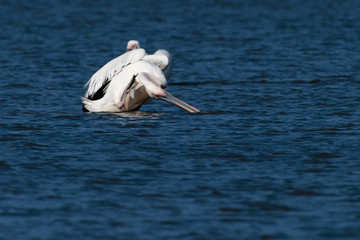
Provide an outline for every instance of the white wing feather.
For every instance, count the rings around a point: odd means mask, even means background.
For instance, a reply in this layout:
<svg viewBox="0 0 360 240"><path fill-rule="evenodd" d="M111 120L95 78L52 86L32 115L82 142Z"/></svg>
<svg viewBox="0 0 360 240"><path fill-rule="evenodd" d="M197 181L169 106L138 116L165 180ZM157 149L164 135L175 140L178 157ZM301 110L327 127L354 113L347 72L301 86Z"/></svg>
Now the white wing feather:
<svg viewBox="0 0 360 240"><path fill-rule="evenodd" d="M87 91L85 95L86 98L93 95L102 87L104 83L112 78L120 72L121 72L123 68L130 64L134 63L142 59L146 54L145 49L137 49L130 51L123 54L107 63L94 74L84 86L89 86Z"/></svg>

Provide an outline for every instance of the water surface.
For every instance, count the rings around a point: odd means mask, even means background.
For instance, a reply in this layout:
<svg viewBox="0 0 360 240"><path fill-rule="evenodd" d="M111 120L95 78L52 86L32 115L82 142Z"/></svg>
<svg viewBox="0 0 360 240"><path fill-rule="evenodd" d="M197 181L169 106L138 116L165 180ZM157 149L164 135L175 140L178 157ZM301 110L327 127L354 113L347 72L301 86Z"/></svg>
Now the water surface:
<svg viewBox="0 0 360 240"><path fill-rule="evenodd" d="M1 108L0 207L0 239L359 239L360 219L359 155L360 51L360 4L356 1L246 1L141 1L136 4L130 1L10 1L4 0L0 9L0 104ZM168 49L176 60L168 91L202 110L202 114L189 114L165 102L151 100L141 108L141 112L116 114L86 114L81 111L81 97L85 91L82 87L95 71L108 61L122 53L128 39L137 39L149 53L161 48Z"/></svg>

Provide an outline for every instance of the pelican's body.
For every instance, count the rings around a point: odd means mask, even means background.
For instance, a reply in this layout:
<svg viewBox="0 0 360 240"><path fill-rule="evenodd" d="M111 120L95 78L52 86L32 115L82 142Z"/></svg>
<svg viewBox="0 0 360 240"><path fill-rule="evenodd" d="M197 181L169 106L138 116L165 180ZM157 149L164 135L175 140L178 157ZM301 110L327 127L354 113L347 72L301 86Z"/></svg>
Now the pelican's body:
<svg viewBox="0 0 360 240"><path fill-rule="evenodd" d="M85 95L82 99L83 103L83 110L89 112L121 112L138 110L150 97L155 98L159 98L168 101L189 112L200 112L197 109L174 97L163 89L167 86L167 80L170 76L172 64L171 55L165 50L158 50L152 55L146 55L145 49L135 48L116 58L106 64L91 77L87 84L89 86Z"/></svg>
<svg viewBox="0 0 360 240"><path fill-rule="evenodd" d="M164 88L165 88L167 84L164 74L158 66L152 63L142 60L141 60L128 66L111 80L104 95L101 99L95 100L83 99L84 107L91 112L118 112L138 110L141 106L144 103L151 97L165 96Z"/></svg>

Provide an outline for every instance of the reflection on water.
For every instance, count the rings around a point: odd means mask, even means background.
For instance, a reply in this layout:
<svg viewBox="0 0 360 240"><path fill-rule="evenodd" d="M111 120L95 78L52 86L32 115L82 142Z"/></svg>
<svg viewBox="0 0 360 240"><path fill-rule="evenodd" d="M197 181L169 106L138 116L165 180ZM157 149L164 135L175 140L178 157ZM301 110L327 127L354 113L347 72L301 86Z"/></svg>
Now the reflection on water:
<svg viewBox="0 0 360 240"><path fill-rule="evenodd" d="M134 118L136 119L143 118L158 119L158 117L163 115L166 113L156 113L146 112L138 111L134 111L132 112L128 112L114 113L114 115L120 116L126 118Z"/></svg>

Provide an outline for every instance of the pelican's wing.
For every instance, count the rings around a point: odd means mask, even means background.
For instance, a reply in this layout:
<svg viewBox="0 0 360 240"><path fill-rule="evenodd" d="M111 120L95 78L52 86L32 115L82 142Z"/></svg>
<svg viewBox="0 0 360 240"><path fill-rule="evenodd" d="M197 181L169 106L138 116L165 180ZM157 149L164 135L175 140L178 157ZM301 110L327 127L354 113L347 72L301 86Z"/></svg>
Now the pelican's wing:
<svg viewBox="0 0 360 240"><path fill-rule="evenodd" d="M150 55L147 55L143 57L143 60L150 62L158 66L163 72L167 80L168 78L169 80L173 64L171 55L170 54L168 51L161 49L162 50L157 50L154 54Z"/></svg>
<svg viewBox="0 0 360 240"><path fill-rule="evenodd" d="M94 74L85 85L85 87L88 86L88 89L85 95L86 99L92 96L108 81L109 81L116 75L120 72L127 66L138 61L144 57L146 53L144 49L137 49L125 53L107 63Z"/></svg>

